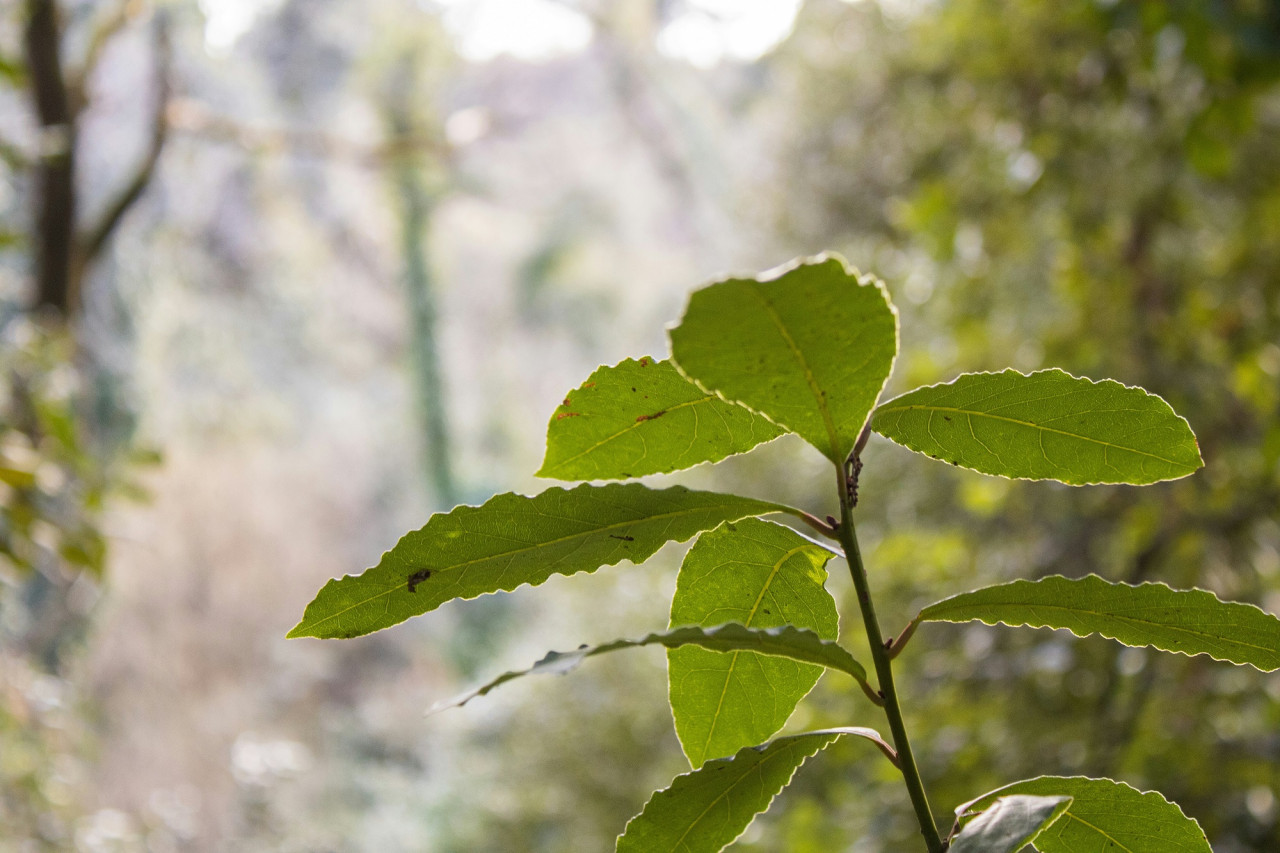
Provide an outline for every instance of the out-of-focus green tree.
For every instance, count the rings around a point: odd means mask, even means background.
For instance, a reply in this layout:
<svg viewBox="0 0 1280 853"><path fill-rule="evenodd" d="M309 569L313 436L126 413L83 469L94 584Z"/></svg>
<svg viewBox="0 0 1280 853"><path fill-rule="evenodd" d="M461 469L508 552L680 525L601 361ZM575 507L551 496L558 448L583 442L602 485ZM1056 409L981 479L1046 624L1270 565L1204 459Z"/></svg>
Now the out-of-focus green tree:
<svg viewBox="0 0 1280 853"><path fill-rule="evenodd" d="M896 594L898 619L907 620L923 601L1017 572L1198 585L1276 610L1280 597L1280 144L1280 6L1245 2L1032 2L844 3L811 1L773 67L775 85L792 105L794 134L785 141L782 229L804 248L835 247L890 280L910 330L896 382L946 381L964 365L1059 365L1081 374L1140 384L1163 395L1194 424L1207 464L1204 474L1142 493L1119 486L1084 490L961 478L941 469L919 486L903 486L902 467L920 463L884 446L868 459L863 512L894 525L870 558L874 585ZM995 785L1041 773L1108 774L1163 791L1203 823L1217 851L1274 850L1280 843L1277 802L1280 791L1280 689L1204 659L1159 658L1090 641L972 627L927 632L902 658L919 719L949 719L921 749L939 812ZM898 850L903 829L877 811L904 809L863 795L862 779L823 786L839 825L829 845L863 837L859 850ZM772 849L809 815L798 807L768 832L759 849ZM1181 698L1193 683L1198 701Z"/></svg>

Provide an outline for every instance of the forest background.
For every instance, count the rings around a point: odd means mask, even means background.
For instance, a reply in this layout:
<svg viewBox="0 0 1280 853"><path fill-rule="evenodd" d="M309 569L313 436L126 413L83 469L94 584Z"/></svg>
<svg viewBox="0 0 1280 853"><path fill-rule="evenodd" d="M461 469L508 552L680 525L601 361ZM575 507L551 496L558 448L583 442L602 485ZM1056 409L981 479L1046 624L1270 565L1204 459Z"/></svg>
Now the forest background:
<svg viewBox="0 0 1280 853"><path fill-rule="evenodd" d="M534 492L547 417L596 365L666 350L662 331L695 285L831 248L887 280L908 334L890 392L973 369L1058 367L1150 388L1190 419L1207 464L1197 477L1144 489L1062 487L952 474L875 438L866 455L860 532L889 631L927 600L1000 579L1056 573L1197 586L1280 613L1280 6L1263 0L888 0L749 3L724 0L167 0L6 0L0 11L0 609L0 851L553 851L610 849L617 829L684 766L664 702L664 657L652 650L600 660L563 679L532 679L459 710L423 719L424 708L485 676L564 648L663 625L680 553L485 599L344 644L282 640L324 578L360 570L432 512L508 490ZM923 774L940 811L1005 782L1042 773L1106 775L1162 791L1202 823L1218 853L1280 850L1280 677L1046 632L1011 632L975 625L922 631L901 669ZM844 761L812 762L734 850L896 852L914 836L909 809L878 764ZM754 455L681 475L680 482L780 498L823 515L824 472L789 438ZM819 687L789 728L847 722L847 696ZM857 619L851 590L832 580L845 619Z"/></svg>

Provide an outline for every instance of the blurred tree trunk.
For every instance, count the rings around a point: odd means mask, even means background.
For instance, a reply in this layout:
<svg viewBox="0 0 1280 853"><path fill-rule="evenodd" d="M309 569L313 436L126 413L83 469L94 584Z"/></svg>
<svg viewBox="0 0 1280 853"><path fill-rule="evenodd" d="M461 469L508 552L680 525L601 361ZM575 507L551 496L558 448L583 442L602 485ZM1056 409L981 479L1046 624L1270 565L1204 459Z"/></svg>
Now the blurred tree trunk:
<svg viewBox="0 0 1280 853"><path fill-rule="evenodd" d="M397 64L389 87L388 110L394 148L402 152L394 161L392 176L401 203L402 225L401 245L410 322L410 358L423 437L421 452L426 478L440 506L450 507L459 502L451 458L452 451L438 335L439 315L428 255L427 241L433 197L422 175L421 153L411 141L420 138L414 108L417 97L417 62L410 54ZM399 140L408 140L411 144L399 145Z"/></svg>
<svg viewBox="0 0 1280 853"><path fill-rule="evenodd" d="M171 48L167 16L162 10L153 12L154 105L147 153L94 221L83 230L80 223L76 151L79 123L86 106L86 84L106 44L136 15L135 4L119 3L90 34L84 65L71 70L64 59L62 17L56 0L27 0L24 40L30 90L40 131L35 161L33 243L35 287L32 307L48 310L65 319L74 320L81 307L84 275L101 253L129 209L138 201L153 177L167 139L166 111L171 89Z"/></svg>

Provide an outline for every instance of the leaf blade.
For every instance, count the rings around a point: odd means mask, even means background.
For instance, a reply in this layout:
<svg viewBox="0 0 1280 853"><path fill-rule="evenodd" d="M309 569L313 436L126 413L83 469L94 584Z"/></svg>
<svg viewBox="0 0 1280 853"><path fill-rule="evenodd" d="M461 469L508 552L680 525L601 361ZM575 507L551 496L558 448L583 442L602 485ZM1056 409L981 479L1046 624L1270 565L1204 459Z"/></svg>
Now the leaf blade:
<svg viewBox="0 0 1280 853"><path fill-rule="evenodd" d="M866 669L840 645L823 639L813 632L787 625L766 629L752 629L736 623L727 623L711 628L688 626L664 632L655 632L634 640L622 639L595 646L585 646L569 652L551 652L529 669L509 671L464 694L433 706L431 713L453 707L460 707L473 699L487 694L501 685L526 675L543 674L563 674L575 668L586 658L615 651L652 645L676 648L691 645L723 654L738 650L750 650L756 653L794 660L844 672L864 686L867 682Z"/></svg>
<svg viewBox="0 0 1280 853"><path fill-rule="evenodd" d="M968 622L1065 629L1081 637L1095 633L1130 646L1149 646L1163 651L1189 655L1205 654L1217 660L1252 666L1267 673L1280 669L1280 619L1250 604L1222 601L1206 590L1175 590L1162 583L1122 584L1091 575L1076 580L1053 575L1035 581L1019 580L953 596L926 607L920 614L920 621Z"/></svg>
<svg viewBox="0 0 1280 853"><path fill-rule="evenodd" d="M1012 795L997 799L979 816L967 824L948 846L948 853L1016 853L1032 842L1046 829L1065 813L1072 801L1068 796L1041 797L1026 795Z"/></svg>
<svg viewBox="0 0 1280 853"><path fill-rule="evenodd" d="M554 574L573 574L628 560L641 563L668 541L683 541L726 520L788 510L778 505L752 499L674 487L657 491L635 483L549 489L531 498L510 493L496 496L479 507L464 506L432 516L425 527L405 535L373 569L327 582L307 608L301 621L289 632L288 637L344 638L368 634L430 611L449 600L511 590L523 584L538 585Z"/></svg>
<svg viewBox="0 0 1280 853"><path fill-rule="evenodd" d="M670 331L673 358L680 370L704 387L759 412L777 424L798 434L839 465L852 449L892 369L897 350L897 316L880 281L851 271L839 256L825 255L799 261L773 278L727 279L693 293L681 323Z"/></svg>
<svg viewBox="0 0 1280 853"><path fill-rule="evenodd" d="M725 524L703 535L687 553L680 571L671 609L671 626L717 624L729 619L751 628L769 628L788 624L814 631L821 639L834 640L839 630L835 601L825 589L825 565L834 553L788 528L755 518ZM782 728L798 703L813 687L823 672L820 666L738 650L725 655L692 646L668 651L669 700L680 744L693 767L765 740Z"/></svg>
<svg viewBox="0 0 1280 853"><path fill-rule="evenodd" d="M641 813L630 820L616 845L617 853L718 853L740 836L757 814L766 810L773 799L789 782L805 760L844 735L869 739L889 755L893 751L874 730L856 727L811 732L779 738L767 744L744 748L732 757L710 761L701 768L676 777L671 786L654 794Z"/></svg>
<svg viewBox="0 0 1280 853"><path fill-rule="evenodd" d="M1142 792L1124 783L1106 779L1046 776L1007 785L956 809L958 816L986 809L994 800L1011 795L1051 796L1070 796L1072 801L1065 814L1035 839L1039 853L1080 853L1087 850L1106 850L1118 853L1213 853L1197 821L1186 816L1179 807L1156 792Z"/></svg>
<svg viewBox="0 0 1280 853"><path fill-rule="evenodd" d="M990 475L1031 480L1051 479L1073 485L1120 483L1143 485L1187 476L1204 465L1191 427L1160 396L1110 380L1094 381L1051 369L1025 374L1015 371L963 374L951 382L919 388L879 405L872 418L872 427L883 436L916 452Z"/></svg>
<svg viewBox="0 0 1280 853"><path fill-rule="evenodd" d="M674 471L740 454L781 435L783 430L755 412L706 392L683 376L671 362L643 358L600 367L578 388L570 392L548 423L546 456L537 476L562 480L616 480Z"/></svg>

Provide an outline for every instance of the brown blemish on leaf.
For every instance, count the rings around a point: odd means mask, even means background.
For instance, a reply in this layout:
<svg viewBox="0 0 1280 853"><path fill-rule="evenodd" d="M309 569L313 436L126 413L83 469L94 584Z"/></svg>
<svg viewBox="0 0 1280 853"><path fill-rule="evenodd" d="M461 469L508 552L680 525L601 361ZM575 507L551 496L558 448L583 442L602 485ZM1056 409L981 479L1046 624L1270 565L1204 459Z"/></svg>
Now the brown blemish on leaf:
<svg viewBox="0 0 1280 853"><path fill-rule="evenodd" d="M667 410L661 410L649 415L641 415L636 418L636 423L640 423L646 421L656 419L667 413Z"/></svg>
<svg viewBox="0 0 1280 853"><path fill-rule="evenodd" d="M640 366L645 367L649 366L649 359L646 357L639 359Z"/></svg>
<svg viewBox="0 0 1280 853"><path fill-rule="evenodd" d="M414 572L407 578L407 588L410 593L415 593L418 585L431 577L431 570L423 569Z"/></svg>
<svg viewBox="0 0 1280 853"><path fill-rule="evenodd" d="M587 382L580 386L584 389L596 387L596 382Z"/></svg>
<svg viewBox="0 0 1280 853"><path fill-rule="evenodd" d="M566 406L570 405L570 401L569 397L566 397L563 401L562 405Z"/></svg>
<svg viewBox="0 0 1280 853"><path fill-rule="evenodd" d="M610 538L618 539L623 541L634 542L634 537L622 535L618 535L610 534Z"/></svg>
<svg viewBox="0 0 1280 853"><path fill-rule="evenodd" d="M556 420L561 420L567 418L576 417L581 416L581 413L573 412L564 412L556 414Z"/></svg>

